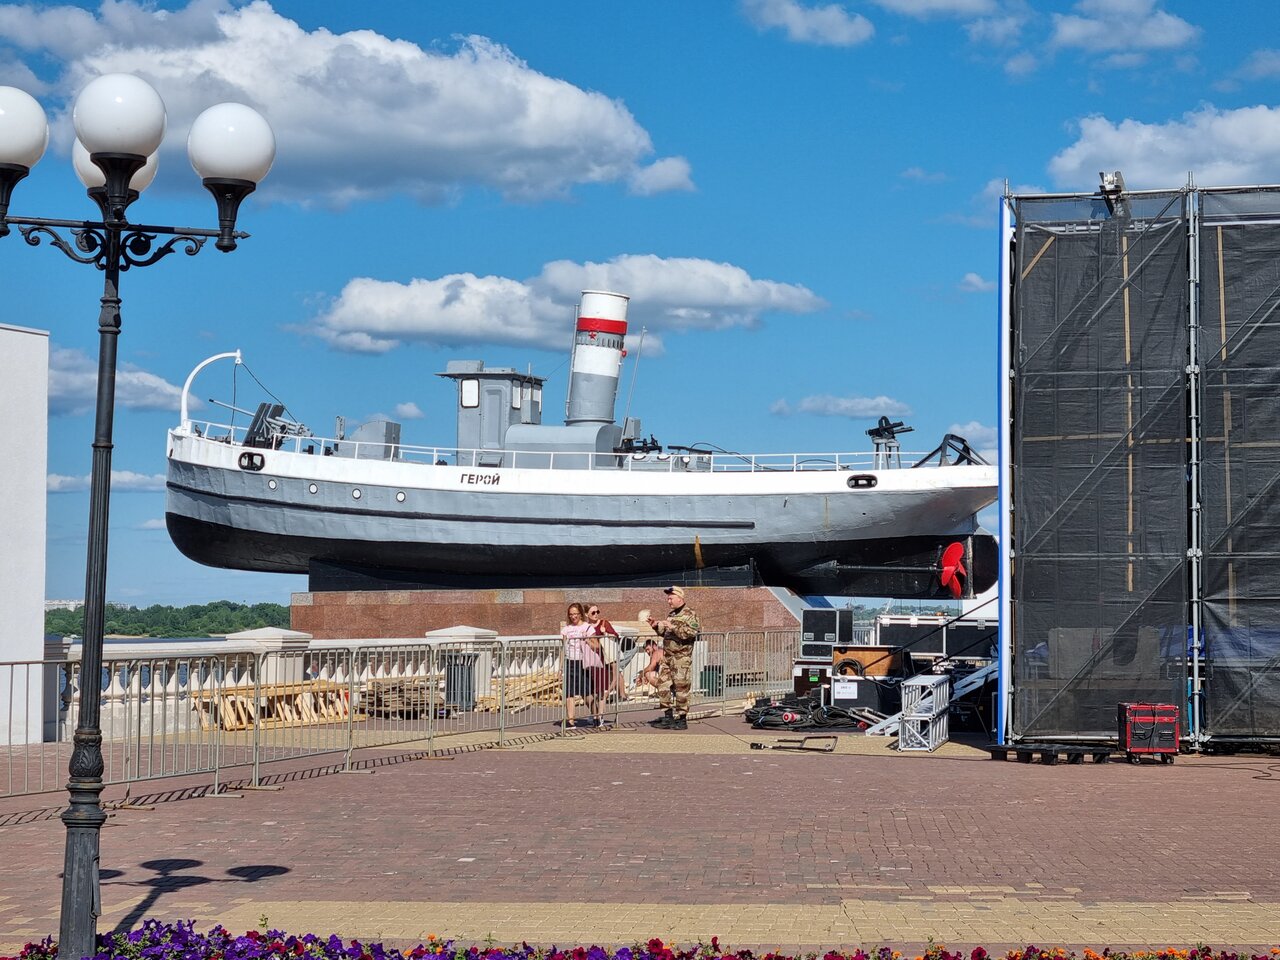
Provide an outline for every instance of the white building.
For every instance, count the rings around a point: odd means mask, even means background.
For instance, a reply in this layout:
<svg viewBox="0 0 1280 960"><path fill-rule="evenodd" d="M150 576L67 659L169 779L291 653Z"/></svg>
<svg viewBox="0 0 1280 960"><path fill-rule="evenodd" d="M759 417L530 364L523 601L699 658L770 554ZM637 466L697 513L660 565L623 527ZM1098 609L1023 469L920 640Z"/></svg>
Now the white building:
<svg viewBox="0 0 1280 960"><path fill-rule="evenodd" d="M0 419L5 423L10 454L0 472L0 600L0 743L39 742L42 738L42 672L46 546L47 421L49 350L48 332L0 324ZM36 665L11 667L2 664L36 660Z"/></svg>

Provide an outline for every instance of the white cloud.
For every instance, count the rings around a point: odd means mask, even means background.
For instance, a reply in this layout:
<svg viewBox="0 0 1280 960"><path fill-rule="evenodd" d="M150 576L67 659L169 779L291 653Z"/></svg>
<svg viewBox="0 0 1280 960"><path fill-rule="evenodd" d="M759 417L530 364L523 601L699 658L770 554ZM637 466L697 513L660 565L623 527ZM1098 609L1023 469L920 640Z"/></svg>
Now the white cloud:
<svg viewBox="0 0 1280 960"><path fill-rule="evenodd" d="M1261 49L1253 52L1238 71L1240 76L1249 80L1265 79L1280 76L1280 50L1274 49Z"/></svg>
<svg viewBox="0 0 1280 960"><path fill-rule="evenodd" d="M925 19L937 16L946 16L962 18L978 17L993 13L998 9L994 0L873 0L878 6L895 13L920 19Z"/></svg>
<svg viewBox="0 0 1280 960"><path fill-rule="evenodd" d="M1005 193L1006 181L999 178L992 178L984 184L983 189L969 199L969 212L956 211L946 214L944 218L947 222L959 223L980 229L991 230L997 225L999 204ZM1047 192L1041 187L1029 184L1021 184L1008 187L1012 195L1041 194Z"/></svg>
<svg viewBox="0 0 1280 960"><path fill-rule="evenodd" d="M68 100L88 79L102 72L134 72L153 83L166 101L169 123L160 169L185 170L184 144L191 121L205 106L223 100L241 100L265 113L279 142L277 164L262 188L264 196L338 206L365 198L406 195L423 202L441 202L472 186L523 199L563 196L576 184L623 182L639 193L691 188L688 162L678 157L654 159L650 137L621 102L536 71L507 48L481 36L455 38L451 48L427 48L365 30L336 34L322 28L308 31L261 0L234 7L219 0L194 0L181 10L166 11L136 0L106 0L96 14L72 6L0 6L0 57L8 46L62 62L54 90ZM62 151L70 149L66 107L55 119Z"/></svg>
<svg viewBox="0 0 1280 960"><path fill-rule="evenodd" d="M862 15L850 12L837 3L814 6L806 6L794 0L742 0L742 7L748 19L760 30L781 29L792 42L831 46L854 46L870 39L874 33L874 26Z"/></svg>
<svg viewBox="0 0 1280 960"><path fill-rule="evenodd" d="M838 397L824 394L805 397L793 407L786 399L780 399L771 405L770 411L777 415L788 416L794 413L844 417L852 419L865 419L883 416L902 416L911 414L911 408L906 404L883 395L875 397Z"/></svg>
<svg viewBox="0 0 1280 960"><path fill-rule="evenodd" d="M966 272L958 285L958 289L964 292L989 292L994 290L996 285L994 281L985 279L978 274L973 272Z"/></svg>
<svg viewBox="0 0 1280 960"><path fill-rule="evenodd" d="M1014 78L1021 78L1029 75L1037 70L1040 63L1034 54L1025 51L1014 55L1005 61L1004 70L1007 75Z"/></svg>
<svg viewBox="0 0 1280 960"><path fill-rule="evenodd" d="M986 206L994 207L997 201L1005 195L1006 181L999 178L992 178L984 186L982 191L974 198L975 202L979 201ZM1046 192L1044 188L1035 184L1014 184L1009 186L1009 192L1014 195L1041 194Z"/></svg>
<svg viewBox="0 0 1280 960"><path fill-rule="evenodd" d="M550 344L552 315L558 312L563 323L564 309L538 298L526 284L505 278L464 273L432 279L416 279L403 283L358 277L348 282L335 302L308 329L340 350L382 354L410 340L452 345L491 342L541 346Z"/></svg>
<svg viewBox="0 0 1280 960"><path fill-rule="evenodd" d="M669 157L654 162L647 167L639 168L633 171L629 178L629 191L634 195L645 196L676 190L690 191L694 189L690 165L684 157Z"/></svg>
<svg viewBox="0 0 1280 960"><path fill-rule="evenodd" d="M467 273L401 283L364 278L350 280L336 300L315 321L298 331L315 334L341 350L382 354L408 341L452 345L492 343L555 349L564 345L573 308L584 288L643 292L628 309L631 327L647 326L646 352L661 352L661 330L710 329L757 326L764 312L807 313L824 308L827 303L803 286L756 279L734 265L693 258L662 258L652 255L623 255L605 263L557 261L546 264L539 275L526 281Z"/></svg>
<svg viewBox="0 0 1280 960"><path fill-rule="evenodd" d="M1198 38L1201 30L1181 18L1158 8L1157 0L1082 0L1076 5L1074 14L1052 14L1053 32L1050 42L1052 46L1077 48L1096 53L1141 50L1168 50L1187 46Z"/></svg>
<svg viewBox="0 0 1280 960"><path fill-rule="evenodd" d="M95 409L97 382L97 362L81 351L67 348L52 348L50 355L49 386L49 411L52 416L78 415ZM116 373L116 406L141 410L179 410L181 389L160 377L129 364L123 364Z"/></svg>
<svg viewBox="0 0 1280 960"><path fill-rule="evenodd" d="M981 528L993 534L999 530L999 524L1000 516L998 503L990 506L981 511L976 515ZM993 464L997 461L991 460Z"/></svg>
<svg viewBox="0 0 1280 960"><path fill-rule="evenodd" d="M165 490L166 478L164 474L146 475L133 472L111 470L111 489L113 493L124 492L150 492ZM47 474L47 492L52 493L78 492L88 490L90 486L91 475L74 476L55 474Z"/></svg>
<svg viewBox="0 0 1280 960"><path fill-rule="evenodd" d="M40 79L27 65L16 58L8 56L4 51L0 49L0 85L13 86L23 90L38 98L48 93L50 89L49 85Z"/></svg>
<svg viewBox="0 0 1280 960"><path fill-rule="evenodd" d="M46 488L49 493L75 492L89 489L90 475L72 476L57 474L48 474L46 480Z"/></svg>
<svg viewBox="0 0 1280 960"><path fill-rule="evenodd" d="M1175 188L1184 184L1190 171L1199 184L1219 186L1271 182L1280 166L1280 108L1257 106L1225 111L1208 105L1161 125L1130 119L1114 122L1097 115L1081 120L1078 140L1053 158L1048 167L1056 183L1074 190L1096 187L1098 170L1121 170L1130 189Z"/></svg>
<svg viewBox="0 0 1280 960"><path fill-rule="evenodd" d="M396 418L404 420L411 419L423 419L425 415L415 402L404 402L396 405L394 411Z"/></svg>
<svg viewBox="0 0 1280 960"><path fill-rule="evenodd" d="M75 6L9 5L0 8L0 36L18 48L36 52L45 52L58 59L73 60L91 55L126 38L139 46L189 44L216 40L220 32L214 17L227 8L226 0L193 0L185 9L172 11L156 10L149 5L118 0L104 0L97 15Z"/></svg>
<svg viewBox="0 0 1280 960"><path fill-rule="evenodd" d="M981 45L1003 46L1014 43L1019 39L1025 20L1022 16L1011 14L987 17L975 20L965 25L965 29L971 42Z"/></svg>
<svg viewBox="0 0 1280 960"><path fill-rule="evenodd" d="M900 177L904 179L920 182L941 182L948 179L947 174L940 172L930 172L918 166L913 166L902 171Z"/></svg>
<svg viewBox="0 0 1280 960"><path fill-rule="evenodd" d="M137 528L141 530L163 530L167 529L167 525L165 519L161 518L151 518L141 523Z"/></svg>
<svg viewBox="0 0 1280 960"><path fill-rule="evenodd" d="M947 429L948 433L963 437L976 452L984 459L993 464L997 461L998 454L997 441L997 433L995 427L983 424L978 421L970 421L962 424L954 423Z"/></svg>

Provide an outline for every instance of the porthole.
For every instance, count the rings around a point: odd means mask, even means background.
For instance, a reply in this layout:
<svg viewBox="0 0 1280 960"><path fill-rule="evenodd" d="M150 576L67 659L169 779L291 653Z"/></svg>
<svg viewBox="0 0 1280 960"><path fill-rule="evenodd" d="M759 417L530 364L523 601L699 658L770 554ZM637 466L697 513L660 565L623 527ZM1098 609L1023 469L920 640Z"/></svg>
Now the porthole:
<svg viewBox="0 0 1280 960"><path fill-rule="evenodd" d="M318 488L315 483L311 483L308 489L311 494L315 494L318 492Z"/></svg>
<svg viewBox="0 0 1280 960"><path fill-rule="evenodd" d="M866 489L875 487L877 483L877 479L874 475L864 474L849 476L846 482L849 489Z"/></svg>
<svg viewBox="0 0 1280 960"><path fill-rule="evenodd" d="M271 478L268 482L269 489L273 490L277 489L277 481Z"/></svg>
<svg viewBox="0 0 1280 960"><path fill-rule="evenodd" d="M353 489L351 494L354 499L359 500L362 495L361 490L358 488Z"/></svg>
<svg viewBox="0 0 1280 960"><path fill-rule="evenodd" d="M401 491L402 492L397 492L396 497L397 502L403 503L406 499L405 493Z"/></svg>

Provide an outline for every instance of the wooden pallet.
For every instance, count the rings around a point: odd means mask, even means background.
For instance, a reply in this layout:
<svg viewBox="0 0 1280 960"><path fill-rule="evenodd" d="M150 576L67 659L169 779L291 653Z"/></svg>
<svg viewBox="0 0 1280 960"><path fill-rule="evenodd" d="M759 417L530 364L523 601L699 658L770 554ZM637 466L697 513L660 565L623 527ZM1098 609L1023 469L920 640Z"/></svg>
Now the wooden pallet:
<svg viewBox="0 0 1280 960"><path fill-rule="evenodd" d="M287 683L265 684L256 690L252 686L227 688L198 696L192 702L203 730L218 728L228 731L252 729L256 724L263 728L337 723L346 721L350 712L346 686L328 681L311 680Z"/></svg>
<svg viewBox="0 0 1280 960"><path fill-rule="evenodd" d="M511 713L539 705L553 705L561 702L563 697L562 678L559 672L549 671L538 671L533 673L507 678L502 690L503 681L495 678L492 685L492 694L477 697L475 708L476 712L497 712L501 701Z"/></svg>
<svg viewBox="0 0 1280 960"><path fill-rule="evenodd" d="M1094 763L1109 763L1115 749L1108 745L1090 745L1051 743L1023 743L1006 745L989 745L984 748L990 755L991 759L1007 760L1011 754L1018 763L1031 763L1038 757L1041 763L1049 765L1057 764L1060 759L1069 764L1082 764L1087 756L1091 757Z"/></svg>
<svg viewBox="0 0 1280 960"><path fill-rule="evenodd" d="M438 689L443 677L436 675L393 678L372 678L365 683L363 706L367 713L383 716L408 717L417 717L429 712L435 687L435 702L439 705L444 700Z"/></svg>

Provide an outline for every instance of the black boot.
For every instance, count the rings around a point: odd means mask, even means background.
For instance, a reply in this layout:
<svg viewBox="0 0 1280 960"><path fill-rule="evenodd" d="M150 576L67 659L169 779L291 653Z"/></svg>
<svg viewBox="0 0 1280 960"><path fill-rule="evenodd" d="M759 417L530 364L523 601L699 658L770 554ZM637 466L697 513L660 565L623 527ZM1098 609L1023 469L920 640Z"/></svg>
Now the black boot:
<svg viewBox="0 0 1280 960"><path fill-rule="evenodd" d="M677 717L673 717L665 729L676 730L687 730L688 726L687 721L685 716L681 716Z"/></svg>
<svg viewBox="0 0 1280 960"><path fill-rule="evenodd" d="M663 716L648 722L649 726L662 729L667 729L673 720L673 712L670 708L664 711Z"/></svg>

